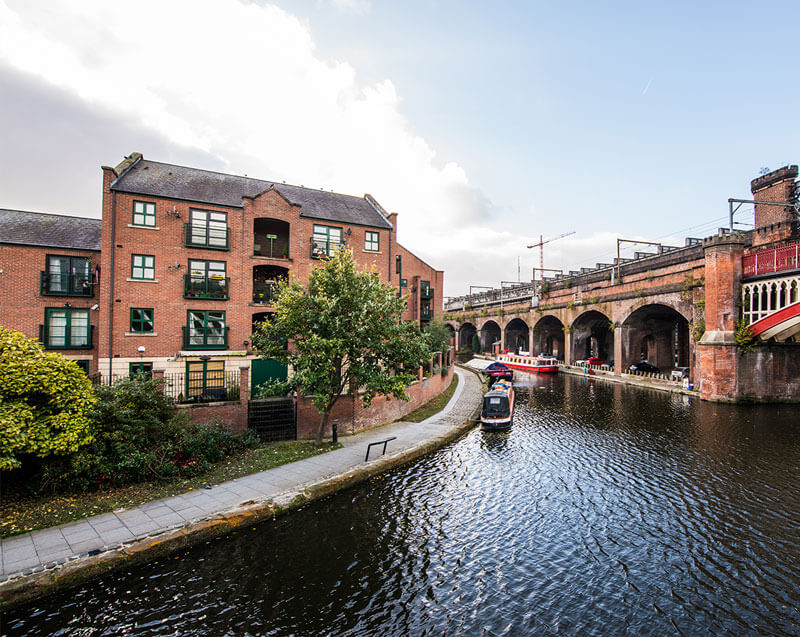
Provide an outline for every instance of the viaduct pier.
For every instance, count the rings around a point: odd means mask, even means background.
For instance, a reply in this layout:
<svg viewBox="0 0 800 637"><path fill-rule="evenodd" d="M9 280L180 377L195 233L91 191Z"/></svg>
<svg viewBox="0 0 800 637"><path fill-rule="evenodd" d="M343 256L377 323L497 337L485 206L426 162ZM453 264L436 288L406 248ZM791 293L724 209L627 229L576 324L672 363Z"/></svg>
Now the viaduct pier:
<svg viewBox="0 0 800 637"><path fill-rule="evenodd" d="M687 239L683 247L659 246L657 252L637 252L632 259L620 259L530 283L452 298L445 305L445 322L450 326L457 348L470 347L476 335L483 351L510 350L552 354L568 364L593 356L610 362L618 375L643 359L665 371L684 368L703 399L722 401L800 401L800 225L798 221L798 167L793 164L766 174L750 182L755 212L755 228L745 233L722 227L716 235L703 239Z"/></svg>

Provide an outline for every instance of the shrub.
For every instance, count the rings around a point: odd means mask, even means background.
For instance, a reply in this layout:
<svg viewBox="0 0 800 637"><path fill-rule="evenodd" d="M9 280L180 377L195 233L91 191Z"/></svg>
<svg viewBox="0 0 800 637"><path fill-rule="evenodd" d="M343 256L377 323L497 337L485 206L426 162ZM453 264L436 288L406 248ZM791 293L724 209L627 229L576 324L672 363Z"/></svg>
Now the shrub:
<svg viewBox="0 0 800 637"><path fill-rule="evenodd" d="M279 396L287 396L292 388L289 382L274 378L273 378L257 386L253 392L252 396L255 398L263 398Z"/></svg>
<svg viewBox="0 0 800 637"><path fill-rule="evenodd" d="M89 379L77 365L59 354L45 352L41 344L18 332L0 326L0 469L5 470L19 468L26 453L41 458L53 455L67 455L92 442L91 423L88 413L94 400Z"/></svg>

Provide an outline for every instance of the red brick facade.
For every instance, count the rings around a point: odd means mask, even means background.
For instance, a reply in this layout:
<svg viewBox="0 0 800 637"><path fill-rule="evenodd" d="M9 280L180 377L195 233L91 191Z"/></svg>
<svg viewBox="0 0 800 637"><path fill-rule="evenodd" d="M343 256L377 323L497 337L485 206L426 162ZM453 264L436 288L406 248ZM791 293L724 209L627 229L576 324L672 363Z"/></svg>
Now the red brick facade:
<svg viewBox="0 0 800 637"><path fill-rule="evenodd" d="M88 258L93 264L99 259L99 251L37 246L0 244L0 287L5 291L6 301L0 305L0 325L22 332L28 337L38 339L42 328L45 324L47 309L59 310L66 309L88 310L91 326L92 348L80 348L59 349L47 348L60 353L72 360L85 362L90 373L97 372L97 344L99 312L91 309L99 303L98 286L94 286L93 296L75 296L67 294L42 294L48 291L47 284L42 288L42 273L46 272L48 255ZM92 265L92 272L95 277L96 266Z"/></svg>

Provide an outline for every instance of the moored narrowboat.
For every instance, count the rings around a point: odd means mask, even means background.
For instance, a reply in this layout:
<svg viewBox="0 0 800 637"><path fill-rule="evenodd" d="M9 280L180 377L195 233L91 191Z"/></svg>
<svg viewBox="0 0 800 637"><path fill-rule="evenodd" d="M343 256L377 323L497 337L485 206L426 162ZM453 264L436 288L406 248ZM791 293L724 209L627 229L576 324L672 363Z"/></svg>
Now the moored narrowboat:
<svg viewBox="0 0 800 637"><path fill-rule="evenodd" d="M481 423L485 429L500 430L506 430L510 428L513 420L514 401L515 397L512 382L505 380L500 380L493 384L490 389L484 396L481 414Z"/></svg>

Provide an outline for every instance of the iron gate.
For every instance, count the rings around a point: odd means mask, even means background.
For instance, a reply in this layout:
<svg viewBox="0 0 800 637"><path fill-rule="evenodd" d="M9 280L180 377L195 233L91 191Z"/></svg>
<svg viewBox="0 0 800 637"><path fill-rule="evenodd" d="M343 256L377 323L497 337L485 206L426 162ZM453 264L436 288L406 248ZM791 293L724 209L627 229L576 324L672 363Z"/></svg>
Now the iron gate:
<svg viewBox="0 0 800 637"><path fill-rule="evenodd" d="M266 442L297 439L296 416L293 398L267 398L250 400L248 404L248 427L256 432L260 439Z"/></svg>

